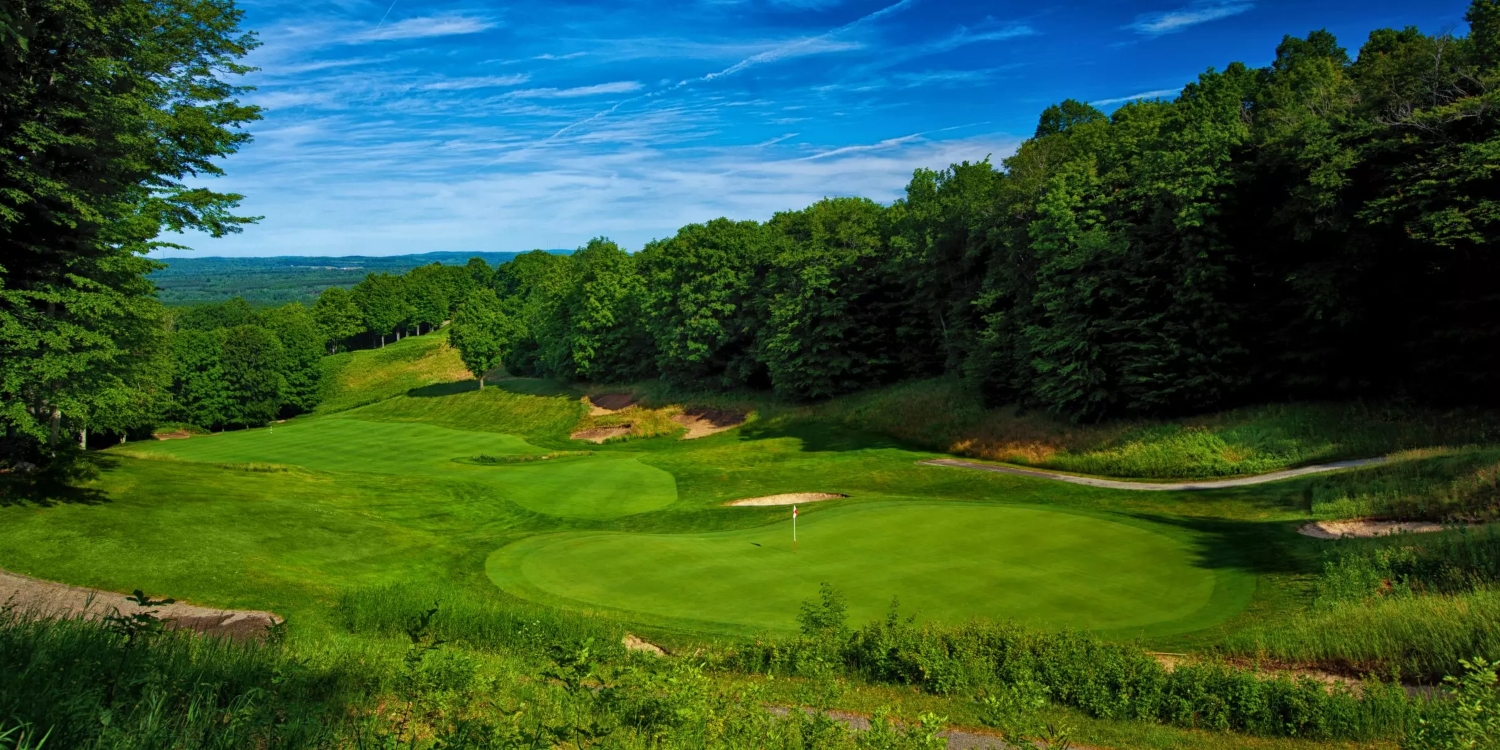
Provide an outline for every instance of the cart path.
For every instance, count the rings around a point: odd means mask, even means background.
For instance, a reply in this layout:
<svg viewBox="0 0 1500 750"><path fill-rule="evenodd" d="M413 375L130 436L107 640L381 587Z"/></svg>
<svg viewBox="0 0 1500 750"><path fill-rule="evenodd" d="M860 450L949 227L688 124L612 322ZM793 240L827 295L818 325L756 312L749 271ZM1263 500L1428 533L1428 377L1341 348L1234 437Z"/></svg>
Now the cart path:
<svg viewBox="0 0 1500 750"><path fill-rule="evenodd" d="M1043 470L977 462L960 459L933 459L916 462L925 465L944 466L1047 479L1100 488L1141 491L1172 491L1217 489L1258 485L1308 475L1382 464L1388 461L1387 456L1307 466L1260 475L1216 480L1204 480L1177 482L1144 482L1108 479Z"/></svg>

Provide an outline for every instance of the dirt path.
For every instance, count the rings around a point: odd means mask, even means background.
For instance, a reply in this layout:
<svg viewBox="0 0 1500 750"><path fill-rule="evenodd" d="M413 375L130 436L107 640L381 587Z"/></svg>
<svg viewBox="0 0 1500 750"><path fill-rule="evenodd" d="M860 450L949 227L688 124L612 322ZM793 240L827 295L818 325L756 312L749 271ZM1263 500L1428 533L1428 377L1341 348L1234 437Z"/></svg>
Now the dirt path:
<svg viewBox="0 0 1500 750"><path fill-rule="evenodd" d="M959 459L938 459L919 461L919 464L954 467L1047 479L1100 488L1141 491L1173 491L1217 489L1258 485L1308 475L1381 464L1387 461L1387 457L1379 457L1308 466L1260 475L1217 480L1207 480L1176 482L1144 482L1108 479L1068 474L1052 471L983 463Z"/></svg>
<svg viewBox="0 0 1500 750"><path fill-rule="evenodd" d="M144 610L122 594L78 587L23 576L0 570L0 607L14 607L18 612L45 617L60 618L80 616L91 619L101 618L117 610L126 616ZM262 637L271 626L282 623L282 618L270 612L214 609L179 602L154 608L158 617L172 627L240 639Z"/></svg>

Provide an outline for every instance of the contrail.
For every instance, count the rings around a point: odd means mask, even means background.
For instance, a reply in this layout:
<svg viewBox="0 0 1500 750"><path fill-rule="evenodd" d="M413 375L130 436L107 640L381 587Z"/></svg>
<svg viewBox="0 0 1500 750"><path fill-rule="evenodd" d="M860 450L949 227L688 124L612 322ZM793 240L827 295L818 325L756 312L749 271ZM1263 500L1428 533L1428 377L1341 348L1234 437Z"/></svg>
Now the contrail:
<svg viewBox="0 0 1500 750"><path fill-rule="evenodd" d="M381 27L399 0L393 0L393 1L385 13L380 20L375 30L376 32Z"/></svg>

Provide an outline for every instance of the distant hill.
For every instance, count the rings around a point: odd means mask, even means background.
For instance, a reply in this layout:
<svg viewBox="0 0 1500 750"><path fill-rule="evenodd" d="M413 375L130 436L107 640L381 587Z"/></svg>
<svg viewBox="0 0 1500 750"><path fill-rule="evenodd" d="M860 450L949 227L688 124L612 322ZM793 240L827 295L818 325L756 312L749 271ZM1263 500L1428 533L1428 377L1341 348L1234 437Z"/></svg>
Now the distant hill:
<svg viewBox="0 0 1500 750"><path fill-rule="evenodd" d="M472 257L480 257L493 266L514 258L518 252L434 252L421 254L376 257L366 256L288 256L239 258L225 257L193 257L162 259L169 266L150 275L150 279L158 286L158 295L164 304L175 306L222 301L238 296L258 305L278 305L293 301L311 302L322 290L332 286L352 287L369 273L403 273L418 266L434 263L462 265ZM548 250L553 253L566 254L567 250Z"/></svg>

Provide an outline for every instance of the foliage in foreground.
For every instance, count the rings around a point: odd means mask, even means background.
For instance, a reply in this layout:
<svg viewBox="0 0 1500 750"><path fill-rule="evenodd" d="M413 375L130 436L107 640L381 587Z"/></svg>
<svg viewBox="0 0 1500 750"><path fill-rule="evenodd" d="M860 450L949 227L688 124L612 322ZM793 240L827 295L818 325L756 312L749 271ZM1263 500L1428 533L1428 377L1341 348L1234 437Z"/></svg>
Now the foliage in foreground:
<svg viewBox="0 0 1500 750"><path fill-rule="evenodd" d="M631 658L601 659L592 640L548 639L536 658L454 647L434 629L435 612L425 609L408 618L396 640L292 646L279 642L234 644L170 631L128 639L119 631L95 622L27 620L7 611L0 615L0 717L0 748L72 747L152 749L166 747L236 748L538 748L561 747L669 748L832 748L836 750L926 750L942 747L938 717L902 722L879 716L870 730L852 734L845 725L820 713L768 711L758 688L716 683L690 662Z"/></svg>
<svg viewBox="0 0 1500 750"><path fill-rule="evenodd" d="M1000 725L1026 715L1023 708L1042 699L1098 718L1144 721L1219 731L1234 731L1259 735L1362 740L1398 737L1420 709L1399 685L1370 681L1360 690L1327 686L1310 678L1273 677L1224 665L1208 664L1179 665L1170 672L1137 646L1109 643L1083 632L1042 632L1010 624L977 621L958 626L923 624L899 616L894 605L889 616L852 631L843 626L842 598L825 586L822 601L805 607L802 638L786 640L765 639L742 647L726 657L725 666L742 671L799 674L815 679L841 674L887 684L912 685L940 695L978 695Z"/></svg>

